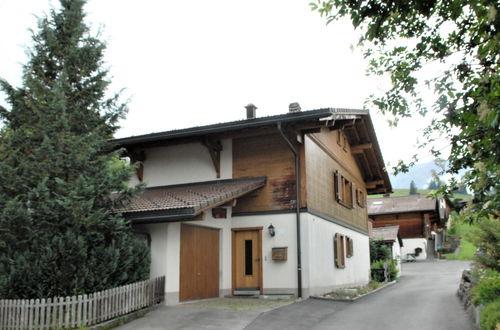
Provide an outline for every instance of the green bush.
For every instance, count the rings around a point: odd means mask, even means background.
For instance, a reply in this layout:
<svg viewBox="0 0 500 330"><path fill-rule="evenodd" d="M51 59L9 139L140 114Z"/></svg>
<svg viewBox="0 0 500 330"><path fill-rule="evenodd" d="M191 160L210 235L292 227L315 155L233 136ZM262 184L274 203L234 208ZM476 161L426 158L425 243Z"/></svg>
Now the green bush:
<svg viewBox="0 0 500 330"><path fill-rule="evenodd" d="M397 260L392 260L388 259L386 260L380 260L376 261L371 264L371 269L372 279L375 281L379 282L383 282L385 281L384 274L383 269L384 271L384 263L388 263L389 265L390 279L395 281L398 277Z"/></svg>
<svg viewBox="0 0 500 330"><path fill-rule="evenodd" d="M476 226L468 233L467 238L476 246L480 249L480 253L476 253L474 258L482 267L496 269L494 270L500 271L500 263L497 261L500 260L500 221L491 217L489 218L483 218L478 221Z"/></svg>
<svg viewBox="0 0 500 330"><path fill-rule="evenodd" d="M485 305L492 302L500 297L500 272L491 269L481 270L480 278L476 286L472 290L472 301L474 305Z"/></svg>
<svg viewBox="0 0 500 330"><path fill-rule="evenodd" d="M389 247L381 240L370 240L370 259L372 263L377 261L380 260L384 260L391 259L391 251Z"/></svg>
<svg viewBox="0 0 500 330"><path fill-rule="evenodd" d="M499 328L500 324L500 297L494 301L486 305L485 306L481 313L480 325L482 330L494 330Z"/></svg>

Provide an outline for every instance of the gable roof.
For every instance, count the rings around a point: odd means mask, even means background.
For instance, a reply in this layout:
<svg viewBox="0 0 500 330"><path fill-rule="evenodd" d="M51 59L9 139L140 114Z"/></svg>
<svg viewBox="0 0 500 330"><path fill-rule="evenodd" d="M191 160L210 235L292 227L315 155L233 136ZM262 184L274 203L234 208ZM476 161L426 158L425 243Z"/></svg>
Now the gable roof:
<svg viewBox="0 0 500 330"><path fill-rule="evenodd" d="M363 146L353 155L363 175L363 179L372 184L368 189L369 194L392 192L392 187L388 176L370 115L368 110L337 108L324 108L315 110L291 112L285 114L220 123L183 129L160 132L111 140L112 145L116 148L125 148L128 152L132 152L143 149L178 142L202 141L207 138L218 139L243 131L247 132L253 129L270 128L274 129L280 124L293 130L298 133L305 133L324 127L331 129L343 129L351 147Z"/></svg>
<svg viewBox="0 0 500 330"><path fill-rule="evenodd" d="M398 224L393 226L377 227L372 229L370 236L370 238L375 239L380 239L385 241L389 241L393 242L398 241L401 247L402 245L403 247L403 243L399 233L399 228Z"/></svg>
<svg viewBox="0 0 500 330"><path fill-rule="evenodd" d="M434 211L437 207L437 202L435 198L428 198L424 195L418 194L413 195L396 197L388 197L368 199L368 215L377 215L399 213Z"/></svg>
<svg viewBox="0 0 500 330"><path fill-rule="evenodd" d="M160 222L192 219L204 211L223 204L236 198L240 197L265 185L266 181L265 177L232 179L177 185L148 188L140 195L132 199L130 204L123 208L114 210L136 223Z"/></svg>

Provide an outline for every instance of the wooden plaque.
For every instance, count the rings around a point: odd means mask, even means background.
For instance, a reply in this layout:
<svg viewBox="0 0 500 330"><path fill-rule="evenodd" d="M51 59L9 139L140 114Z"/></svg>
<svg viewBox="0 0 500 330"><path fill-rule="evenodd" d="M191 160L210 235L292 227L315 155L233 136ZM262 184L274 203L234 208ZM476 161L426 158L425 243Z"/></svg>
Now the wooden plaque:
<svg viewBox="0 0 500 330"><path fill-rule="evenodd" d="M272 249L272 260L276 260L281 261L287 260L287 247L275 247L273 248Z"/></svg>

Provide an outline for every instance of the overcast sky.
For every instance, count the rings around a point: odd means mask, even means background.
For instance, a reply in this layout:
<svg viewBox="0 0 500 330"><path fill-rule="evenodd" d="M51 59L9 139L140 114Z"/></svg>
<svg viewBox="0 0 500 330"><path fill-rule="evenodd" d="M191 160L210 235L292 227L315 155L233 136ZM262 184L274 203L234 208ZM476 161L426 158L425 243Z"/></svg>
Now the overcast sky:
<svg viewBox="0 0 500 330"><path fill-rule="evenodd" d="M109 44L104 58L111 71L113 92L124 88L123 96L130 99L128 117L121 124L117 137L129 136L241 119L245 118L245 105L251 102L258 106L257 117L286 113L290 102L299 102L303 110L331 107L362 108L366 97L385 88L383 79L365 76L367 65L358 49L352 49L358 35L347 21L326 25L324 19L308 8L309 1L291 0L217 1L89 0L86 7L87 21L94 29L103 28L102 38ZM26 62L25 50L31 43L29 28L36 29L36 15L40 16L59 2L44 0L0 0L0 76L16 86L21 83L21 64ZM389 128L383 116L374 109L370 110L385 161L394 164L398 159L410 157L416 150L417 127L424 126L418 118L404 122L396 129ZM423 155L424 162L433 159L428 155Z"/></svg>

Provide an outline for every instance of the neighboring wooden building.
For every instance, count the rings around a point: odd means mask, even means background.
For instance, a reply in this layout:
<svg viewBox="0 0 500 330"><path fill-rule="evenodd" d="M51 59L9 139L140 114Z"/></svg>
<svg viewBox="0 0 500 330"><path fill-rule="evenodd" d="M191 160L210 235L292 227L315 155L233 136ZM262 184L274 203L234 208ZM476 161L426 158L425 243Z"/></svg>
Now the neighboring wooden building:
<svg viewBox="0 0 500 330"><path fill-rule="evenodd" d="M114 140L116 147L124 148L133 163L139 162L133 184L144 180L148 187L143 195L133 200L131 205L119 211L131 220L136 231L149 235L152 257L151 276L166 275L167 303L232 294L292 294L305 297L326 292L336 287L366 284L369 279L369 255L366 195L392 191L368 111L332 108L305 111L292 107L287 114L261 118L255 118L255 106L248 105L246 120L144 135Z"/></svg>
<svg viewBox="0 0 500 330"><path fill-rule="evenodd" d="M449 200L443 197L435 198L428 198L424 195L418 194L405 196L376 198L368 200L368 212L369 216L373 221L373 228L397 225L404 245L402 251L403 259L408 254L416 254L417 259L425 259L429 256L433 256L437 247L442 245L451 208Z"/></svg>

